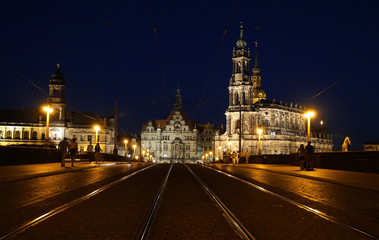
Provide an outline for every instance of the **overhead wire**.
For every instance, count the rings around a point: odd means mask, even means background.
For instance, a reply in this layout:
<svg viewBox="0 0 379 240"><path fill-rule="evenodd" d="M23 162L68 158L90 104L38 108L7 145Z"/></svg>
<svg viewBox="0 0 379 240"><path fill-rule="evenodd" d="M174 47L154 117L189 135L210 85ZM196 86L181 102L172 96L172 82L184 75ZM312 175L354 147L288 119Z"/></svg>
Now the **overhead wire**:
<svg viewBox="0 0 379 240"><path fill-rule="evenodd" d="M355 72L368 62L379 53L379 51L376 51L365 59L365 60L361 62L354 67L352 68L341 77L337 80L324 89L319 92L310 98L307 102L309 102L313 100L318 97L325 92L336 85L340 82L346 79Z"/></svg>
<svg viewBox="0 0 379 240"><path fill-rule="evenodd" d="M236 0L232 10L232 12L226 27L223 33L217 52L212 64L211 67L210 71L202 92L201 96L197 105L194 112L193 119L194 121L196 118L196 116L199 108L202 104L203 99L205 95L207 88L208 85L213 75L214 69L217 62L218 56L219 56L222 49L223 44L224 40L229 28L230 28L231 23L236 10L237 9L239 4L239 0Z"/></svg>
<svg viewBox="0 0 379 240"><path fill-rule="evenodd" d="M155 43L156 47L157 54L160 68L160 72L164 90L168 107L168 112L170 112L170 105L169 101L167 88L166 81L164 75L163 66L160 52L159 43L158 39L157 30L155 26L154 21L152 14L151 8L149 0L145 0L149 16L154 34Z"/></svg>

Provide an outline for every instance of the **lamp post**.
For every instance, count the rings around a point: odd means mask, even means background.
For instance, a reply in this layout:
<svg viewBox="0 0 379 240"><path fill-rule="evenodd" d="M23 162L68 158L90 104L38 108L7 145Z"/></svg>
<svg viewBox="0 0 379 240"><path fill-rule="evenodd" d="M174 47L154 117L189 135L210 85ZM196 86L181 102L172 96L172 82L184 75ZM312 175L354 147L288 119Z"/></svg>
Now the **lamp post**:
<svg viewBox="0 0 379 240"><path fill-rule="evenodd" d="M310 111L309 111L303 115L308 119L307 134L307 142L310 142L311 141L310 134L310 118L314 116L315 114L314 112Z"/></svg>
<svg viewBox="0 0 379 240"><path fill-rule="evenodd" d="M145 150L143 150L142 153L142 159L140 160L144 161L145 159ZM148 157L149 159L149 154Z"/></svg>
<svg viewBox="0 0 379 240"><path fill-rule="evenodd" d="M135 145L134 143L133 147L134 151L133 152L133 160L135 157L136 143Z"/></svg>
<svg viewBox="0 0 379 240"><path fill-rule="evenodd" d="M213 152L211 150L209 154L210 154L210 161L213 162Z"/></svg>
<svg viewBox="0 0 379 240"><path fill-rule="evenodd" d="M219 151L219 159L222 160L222 147L220 146L218 147Z"/></svg>
<svg viewBox="0 0 379 240"><path fill-rule="evenodd" d="M53 109L48 106L46 106L42 108L44 109L42 110L46 111L47 116L46 117L46 137L45 141L47 146L49 146L49 116L52 111L53 113Z"/></svg>
<svg viewBox="0 0 379 240"><path fill-rule="evenodd" d="M125 159L127 156L127 146L128 140L126 139L124 140L125 146Z"/></svg>
<svg viewBox="0 0 379 240"><path fill-rule="evenodd" d="M208 154L205 154L205 163L209 162L208 161Z"/></svg>
<svg viewBox="0 0 379 240"><path fill-rule="evenodd" d="M229 153L231 150L231 141L229 139L228 143Z"/></svg>
<svg viewBox="0 0 379 240"><path fill-rule="evenodd" d="M263 131L263 130L259 128L257 131L258 135L258 155L262 154L261 153L261 140L260 142L261 138L261 135Z"/></svg>
<svg viewBox="0 0 379 240"><path fill-rule="evenodd" d="M98 132L100 129L101 128L97 125L95 126L94 127L94 128L96 132L95 138L96 138L95 144L97 145L98 141Z"/></svg>

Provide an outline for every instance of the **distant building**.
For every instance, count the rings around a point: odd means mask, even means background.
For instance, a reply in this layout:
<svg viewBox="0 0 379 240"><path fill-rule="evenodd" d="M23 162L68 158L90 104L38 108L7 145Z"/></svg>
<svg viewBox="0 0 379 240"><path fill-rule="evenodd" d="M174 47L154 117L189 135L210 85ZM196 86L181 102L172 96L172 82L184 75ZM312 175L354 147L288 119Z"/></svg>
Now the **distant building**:
<svg viewBox="0 0 379 240"><path fill-rule="evenodd" d="M362 150L367 151L379 151L379 142L377 141L371 141L373 142L368 142L363 144L364 149Z"/></svg>
<svg viewBox="0 0 379 240"><path fill-rule="evenodd" d="M255 64L251 75L250 68L250 50L246 49L246 42L243 38L243 29L241 25L240 33L240 37L236 44L238 49L233 49L233 71L229 83L229 105L226 111L226 131L224 134L216 132L215 141L215 148L221 147L224 152L230 148L231 152L248 151L252 154L258 154L258 147L259 137L257 130L262 129L260 150L262 154L287 154L296 152L300 144L307 144L306 120L304 117L305 109L301 106L279 102L267 99L266 93L261 87L261 77L257 59L257 45L255 51ZM327 135L325 131L313 131L311 140L316 152L331 151L333 146L331 136ZM218 158L221 151L216 151Z"/></svg>
<svg viewBox="0 0 379 240"><path fill-rule="evenodd" d="M182 107L182 103L180 91L178 88L175 100L175 105L167 119L157 120L150 120L142 126L141 137L141 151L145 151L147 153L152 154L154 160L158 163L175 161L188 162L195 162L198 157L198 131L193 120L189 120Z"/></svg>
<svg viewBox="0 0 379 240"><path fill-rule="evenodd" d="M102 150L107 153L112 153L114 145L114 118L100 117L97 113L85 112L67 111L66 99L65 96L66 80L58 65L57 70L52 75L49 82L49 92L48 105L54 110L50 115L49 134L50 144L56 145L65 137L69 139L77 138L78 150L82 152L86 151L87 146L91 140L93 145L96 143L96 133L93 126L97 125L101 128L98 132L98 141ZM46 113L39 109L0 109L0 146L17 145L42 146L45 142L46 136Z"/></svg>

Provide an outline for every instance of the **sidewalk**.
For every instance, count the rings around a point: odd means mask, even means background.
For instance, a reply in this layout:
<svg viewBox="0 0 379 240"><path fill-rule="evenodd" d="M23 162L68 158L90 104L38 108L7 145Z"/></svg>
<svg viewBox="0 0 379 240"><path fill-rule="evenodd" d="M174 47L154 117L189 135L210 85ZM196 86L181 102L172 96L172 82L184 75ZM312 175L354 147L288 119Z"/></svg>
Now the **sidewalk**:
<svg viewBox="0 0 379 240"><path fill-rule="evenodd" d="M112 162L108 162L101 164L92 163L84 162L75 162L74 167L71 167L71 162L66 161L65 167L61 167L61 163L32 164L25 165L7 166L0 166L0 183L4 183L17 181L29 179L44 176L59 174L71 171L78 171L83 169L96 167L103 166L113 165L117 163Z"/></svg>
<svg viewBox="0 0 379 240"><path fill-rule="evenodd" d="M245 168L259 169L262 170L296 176L328 182L335 183L343 185L366 189L379 192L379 174L368 173L347 171L327 169L320 169L316 168L311 171L301 171L298 166L285 165L273 164L239 164L238 167Z"/></svg>

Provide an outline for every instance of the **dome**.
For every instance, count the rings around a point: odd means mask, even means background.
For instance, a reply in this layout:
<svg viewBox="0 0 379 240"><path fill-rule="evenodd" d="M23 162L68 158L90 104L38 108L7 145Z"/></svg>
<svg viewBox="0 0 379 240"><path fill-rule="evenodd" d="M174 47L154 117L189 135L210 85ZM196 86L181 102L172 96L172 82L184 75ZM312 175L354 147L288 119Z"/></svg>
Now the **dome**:
<svg viewBox="0 0 379 240"><path fill-rule="evenodd" d="M236 44L239 49L245 48L247 44L245 40L241 39L237 40Z"/></svg>
<svg viewBox="0 0 379 240"><path fill-rule="evenodd" d="M64 85L65 85L65 79L64 75L60 69L60 67L58 63L57 69L52 75L49 82L51 83L49 84Z"/></svg>

